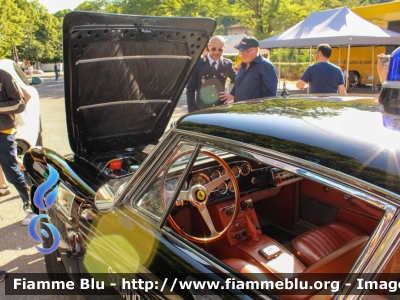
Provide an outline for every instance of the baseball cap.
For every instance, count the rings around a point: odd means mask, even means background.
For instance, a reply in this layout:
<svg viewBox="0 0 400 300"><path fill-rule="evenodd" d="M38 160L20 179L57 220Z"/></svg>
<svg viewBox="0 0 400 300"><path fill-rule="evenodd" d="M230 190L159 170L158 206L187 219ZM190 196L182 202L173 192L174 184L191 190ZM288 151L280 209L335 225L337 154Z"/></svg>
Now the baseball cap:
<svg viewBox="0 0 400 300"><path fill-rule="evenodd" d="M255 37L249 36L248 37L244 37L239 44L233 47L239 50L245 50L256 47L259 47L259 42Z"/></svg>

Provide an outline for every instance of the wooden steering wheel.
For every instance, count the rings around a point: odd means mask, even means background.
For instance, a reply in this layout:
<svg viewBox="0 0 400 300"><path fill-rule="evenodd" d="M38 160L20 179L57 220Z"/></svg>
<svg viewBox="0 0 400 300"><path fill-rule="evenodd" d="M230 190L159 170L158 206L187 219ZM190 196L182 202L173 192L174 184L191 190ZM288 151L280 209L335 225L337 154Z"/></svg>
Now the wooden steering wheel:
<svg viewBox="0 0 400 300"><path fill-rule="evenodd" d="M232 171L226 162L218 156L211 152L202 149L199 153L210 157L217 161L226 171L224 175L204 185L197 184L184 191L180 191L178 198L180 203L185 202L189 203L198 209L209 229L211 234L209 237L195 237L183 231L176 223L171 215L169 215L168 219L173 229L179 233L182 236L193 242L202 243L206 243L218 240L228 232L236 220L240 207L240 192L238 183ZM216 229L207 208L207 203L210 195L220 184L229 179L230 179L234 188L235 197L234 204L234 211L231 219L227 226L219 233ZM193 152L192 148L191 150L183 151L183 152L175 156L169 163L165 170L168 170L171 165L180 158ZM165 189L166 172L165 171L161 181L162 198L166 199L172 196L168 194Z"/></svg>

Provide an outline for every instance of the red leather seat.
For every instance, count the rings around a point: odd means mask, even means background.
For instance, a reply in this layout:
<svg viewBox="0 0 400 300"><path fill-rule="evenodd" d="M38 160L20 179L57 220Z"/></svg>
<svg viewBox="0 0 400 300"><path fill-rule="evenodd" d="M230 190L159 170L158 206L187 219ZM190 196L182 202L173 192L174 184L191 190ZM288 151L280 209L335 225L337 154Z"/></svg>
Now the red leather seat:
<svg viewBox="0 0 400 300"><path fill-rule="evenodd" d="M337 250L356 240L360 240L359 238L365 242L369 238L367 234L361 230L351 225L340 222L334 222L306 232L303 234L295 238L292 242L292 252L306 267L310 266L331 254Z"/></svg>

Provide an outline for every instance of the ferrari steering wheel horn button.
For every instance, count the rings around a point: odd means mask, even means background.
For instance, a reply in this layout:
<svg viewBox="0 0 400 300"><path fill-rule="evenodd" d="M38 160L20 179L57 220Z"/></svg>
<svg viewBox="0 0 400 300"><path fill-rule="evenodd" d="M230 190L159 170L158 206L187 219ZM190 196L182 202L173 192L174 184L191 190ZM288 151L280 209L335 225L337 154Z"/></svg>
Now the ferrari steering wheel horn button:
<svg viewBox="0 0 400 300"><path fill-rule="evenodd" d="M204 186L203 186L199 184L192 186L189 193L189 198L192 204L193 203L195 205L202 205L206 203L208 198L207 191Z"/></svg>

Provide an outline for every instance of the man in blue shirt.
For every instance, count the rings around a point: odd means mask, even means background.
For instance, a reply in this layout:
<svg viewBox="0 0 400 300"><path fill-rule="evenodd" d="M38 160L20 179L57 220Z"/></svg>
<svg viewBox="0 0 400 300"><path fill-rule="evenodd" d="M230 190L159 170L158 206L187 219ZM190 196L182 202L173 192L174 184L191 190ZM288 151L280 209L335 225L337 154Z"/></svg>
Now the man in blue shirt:
<svg viewBox="0 0 400 300"><path fill-rule="evenodd" d="M309 84L309 94L322 93L333 93L346 94L346 90L344 84L344 79L343 74L340 68L332 64L328 60L331 55L332 51L330 45L326 44L321 44L317 47L316 56L316 64L309 66L296 84L296 87L300 89L300 90L304 90L306 82Z"/></svg>
<svg viewBox="0 0 400 300"><path fill-rule="evenodd" d="M260 54L259 47L259 42L255 37L247 36L249 37L244 37L240 43L234 47L239 50L239 52L242 58L242 63L235 80L235 84L230 94L222 92L220 94L220 99L226 103L233 100L236 102L245 100L269 97L275 97L277 93L278 76L277 71L273 64L266 59Z"/></svg>

